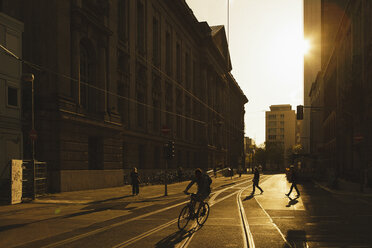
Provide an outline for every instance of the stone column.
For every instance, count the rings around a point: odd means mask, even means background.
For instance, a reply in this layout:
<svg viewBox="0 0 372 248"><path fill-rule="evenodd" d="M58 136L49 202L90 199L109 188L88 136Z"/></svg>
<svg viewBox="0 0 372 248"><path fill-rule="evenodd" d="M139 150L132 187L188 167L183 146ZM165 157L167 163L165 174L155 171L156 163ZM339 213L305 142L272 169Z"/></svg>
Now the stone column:
<svg viewBox="0 0 372 248"><path fill-rule="evenodd" d="M71 47L71 74L72 78L77 80L71 80L71 97L75 100L77 104L80 104L80 35L78 31L79 30L73 29L71 37L72 42Z"/></svg>
<svg viewBox="0 0 372 248"><path fill-rule="evenodd" d="M108 93L106 93L110 90L108 87L107 76L106 71L107 67L106 48L101 44L98 49L98 54L97 59L98 57L98 62L97 64L99 69L98 70L98 78L97 87L101 89L104 89L104 91L96 91L97 93L97 110L105 115L107 114L108 106L109 105L108 100Z"/></svg>

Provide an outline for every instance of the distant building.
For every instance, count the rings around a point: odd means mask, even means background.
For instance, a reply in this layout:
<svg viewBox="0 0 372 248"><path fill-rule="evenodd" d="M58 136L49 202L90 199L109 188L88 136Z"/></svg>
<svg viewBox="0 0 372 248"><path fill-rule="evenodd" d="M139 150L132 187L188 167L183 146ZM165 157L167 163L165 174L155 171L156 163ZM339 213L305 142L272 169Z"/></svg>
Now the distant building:
<svg viewBox="0 0 372 248"><path fill-rule="evenodd" d="M287 151L292 148L296 143L296 133L297 127L296 120L296 116L295 112L289 104L282 105L270 105L270 111L266 111L266 147L273 145L283 148L284 158ZM275 167L270 169L276 169Z"/></svg>
<svg viewBox="0 0 372 248"><path fill-rule="evenodd" d="M245 168L252 168L253 166L253 156L255 152L256 143L255 142L252 138L246 137L244 137L244 143L245 161Z"/></svg>
<svg viewBox="0 0 372 248"><path fill-rule="evenodd" d="M20 80L22 73L22 65L21 63L5 53L3 49L0 48L0 189L3 180L9 179L9 173L6 173L8 164L11 159L22 159L22 148L23 139L22 134L21 111L21 84ZM22 40L23 24L19 21L1 12L0 13L0 44L8 50L17 56L22 56Z"/></svg>
<svg viewBox="0 0 372 248"><path fill-rule="evenodd" d="M212 168L216 165L226 165L237 167L244 159L244 105L248 100L231 74L232 69L224 26L211 27L205 22L198 22L185 1L128 0L96 1L81 0L63 1L37 1L3 0L4 8L25 23L24 42L24 59L49 69L44 71L29 70L35 74L36 113L35 122L38 138L36 149L36 159L48 162L51 188L55 191L65 191L122 185L130 168L138 167L143 176L164 168L163 145L170 139L176 142L176 156L167 166L173 171L179 166L190 169L195 167ZM29 156L28 146L25 146L25 155Z"/></svg>

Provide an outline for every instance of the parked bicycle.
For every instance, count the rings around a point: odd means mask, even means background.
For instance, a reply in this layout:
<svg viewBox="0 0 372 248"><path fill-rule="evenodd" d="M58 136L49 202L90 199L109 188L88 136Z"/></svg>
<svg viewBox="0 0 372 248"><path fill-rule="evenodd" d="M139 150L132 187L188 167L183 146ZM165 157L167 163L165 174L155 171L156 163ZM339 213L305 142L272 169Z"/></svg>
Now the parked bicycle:
<svg viewBox="0 0 372 248"><path fill-rule="evenodd" d="M198 200L197 195L195 194L191 194L190 201L185 207L183 207L179 215L178 220L178 227L181 231L182 230L187 226L190 220L194 220L196 219L198 225L201 226L205 223L209 215L209 210L210 208L208 203L203 201ZM198 203L198 207L195 213L195 208L197 203ZM191 193L186 193L189 194Z"/></svg>

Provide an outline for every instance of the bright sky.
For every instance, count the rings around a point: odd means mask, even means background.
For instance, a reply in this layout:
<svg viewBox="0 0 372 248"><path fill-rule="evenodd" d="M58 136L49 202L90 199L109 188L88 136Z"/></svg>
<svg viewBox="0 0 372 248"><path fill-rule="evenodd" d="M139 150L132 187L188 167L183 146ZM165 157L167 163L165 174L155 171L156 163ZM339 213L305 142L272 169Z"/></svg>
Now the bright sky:
<svg viewBox="0 0 372 248"><path fill-rule="evenodd" d="M250 102L245 105L245 135L254 139L258 145L265 141L265 111L269 110L269 105L282 104L291 104L293 110L297 104L303 104L303 5L302 0L230 0L230 39L229 43L230 53L233 68L232 73ZM227 31L227 0L185 0L192 10L199 21L207 21L210 26L224 24Z"/></svg>

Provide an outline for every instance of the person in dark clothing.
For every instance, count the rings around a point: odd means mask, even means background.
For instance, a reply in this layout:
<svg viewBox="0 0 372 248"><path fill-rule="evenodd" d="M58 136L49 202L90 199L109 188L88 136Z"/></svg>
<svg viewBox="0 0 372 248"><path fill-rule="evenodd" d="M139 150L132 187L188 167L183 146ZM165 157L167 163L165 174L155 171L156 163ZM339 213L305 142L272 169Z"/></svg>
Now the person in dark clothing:
<svg viewBox="0 0 372 248"><path fill-rule="evenodd" d="M254 177L252 181L253 181L253 189L251 194L253 195L255 193L255 189L256 187L261 191L261 195L264 192L260 186L259 188L259 179L260 177L258 168L255 168L254 171Z"/></svg>
<svg viewBox="0 0 372 248"><path fill-rule="evenodd" d="M291 193L293 189L294 187L297 193L297 197L301 196L300 195L300 193L297 187L298 180L297 173L297 172L293 165L291 165L290 170L289 180L292 184L290 188L290 190L288 194L285 195L288 196L291 194Z"/></svg>
<svg viewBox="0 0 372 248"><path fill-rule="evenodd" d="M188 190L190 189L192 185L196 183L197 185L197 190L196 197L198 201L203 201L208 197L211 192L211 188L210 186L212 182L211 178L206 174L202 172L202 170L198 168L198 169L195 170L195 176L187 186L185 190L184 191L185 194L188 194Z"/></svg>
<svg viewBox="0 0 372 248"><path fill-rule="evenodd" d="M132 187L132 195L138 195L139 193L139 185L140 181L137 169L135 166L130 174Z"/></svg>

